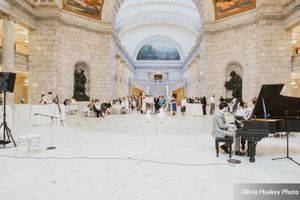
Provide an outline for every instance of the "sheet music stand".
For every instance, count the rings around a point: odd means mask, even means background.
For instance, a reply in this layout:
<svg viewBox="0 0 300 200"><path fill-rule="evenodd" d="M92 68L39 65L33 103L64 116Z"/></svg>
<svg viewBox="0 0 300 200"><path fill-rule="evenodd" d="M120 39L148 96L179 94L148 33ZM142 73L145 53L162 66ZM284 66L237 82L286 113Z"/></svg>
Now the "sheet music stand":
<svg viewBox="0 0 300 200"><path fill-rule="evenodd" d="M289 112L288 110L284 113L286 113L286 131L287 129L286 135L287 139L286 142L287 140L286 156L277 158L273 158L272 160L276 160L287 159L291 160L291 161L300 166L300 163L299 163L296 161L291 157L290 158L289 151L289 136L290 132L288 124L290 123L288 123L289 117ZM298 112L300 112L299 110Z"/></svg>

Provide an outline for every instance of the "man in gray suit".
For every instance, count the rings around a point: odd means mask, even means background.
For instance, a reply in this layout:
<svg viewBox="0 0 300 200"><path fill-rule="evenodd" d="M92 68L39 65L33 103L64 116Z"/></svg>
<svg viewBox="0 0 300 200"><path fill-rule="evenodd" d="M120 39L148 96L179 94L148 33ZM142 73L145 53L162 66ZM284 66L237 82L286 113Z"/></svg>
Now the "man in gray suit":
<svg viewBox="0 0 300 200"><path fill-rule="evenodd" d="M235 155L243 156L246 153L240 152L240 137L236 135L235 128L235 126L233 125L227 125L225 119L224 113L227 111L228 111L228 106L226 102L221 102L219 106L219 111L217 111L214 117L213 123L213 127L212 134L214 137L218 137L222 138L227 137L234 137L235 143ZM220 147L226 152L227 154L228 152L229 145L230 144L226 143Z"/></svg>

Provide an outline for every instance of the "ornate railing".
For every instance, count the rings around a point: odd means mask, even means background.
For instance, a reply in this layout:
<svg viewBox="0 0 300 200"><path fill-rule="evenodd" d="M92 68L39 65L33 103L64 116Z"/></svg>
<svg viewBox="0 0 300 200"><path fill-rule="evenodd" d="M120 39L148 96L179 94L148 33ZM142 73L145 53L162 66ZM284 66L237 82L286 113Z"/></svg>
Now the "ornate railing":
<svg viewBox="0 0 300 200"><path fill-rule="evenodd" d="M175 90L186 86L187 80L185 79L180 80L164 81L156 81L142 80L130 79L130 85L133 87L143 88L143 90L149 92L148 90L149 90L153 91L156 87L158 91L159 90L166 90L166 94Z"/></svg>

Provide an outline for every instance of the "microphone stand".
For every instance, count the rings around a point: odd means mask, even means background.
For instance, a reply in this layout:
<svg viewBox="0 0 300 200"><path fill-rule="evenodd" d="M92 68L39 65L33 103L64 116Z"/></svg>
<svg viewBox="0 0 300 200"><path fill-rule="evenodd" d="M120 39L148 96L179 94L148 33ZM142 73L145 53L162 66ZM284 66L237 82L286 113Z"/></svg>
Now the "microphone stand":
<svg viewBox="0 0 300 200"><path fill-rule="evenodd" d="M51 119L50 135L50 146L45 149L49 150L53 150L57 148L54 146L53 145L53 127L54 119L58 119L59 118L51 115L42 114L38 113L33 114L36 116L46 117Z"/></svg>
<svg viewBox="0 0 300 200"><path fill-rule="evenodd" d="M289 136L290 132L289 125L289 112L288 110L285 112L286 116L286 131L287 129L286 136L287 140L285 141L287 142L286 147L286 156L277 158L273 158L272 160L276 160L287 159L291 160L291 161L300 166L300 163L299 163L296 161L291 157L290 158L289 149Z"/></svg>
<svg viewBox="0 0 300 200"><path fill-rule="evenodd" d="M56 95L56 101L59 113L60 122L61 126L64 126L64 121L62 117L62 112L60 104L60 101L58 95Z"/></svg>

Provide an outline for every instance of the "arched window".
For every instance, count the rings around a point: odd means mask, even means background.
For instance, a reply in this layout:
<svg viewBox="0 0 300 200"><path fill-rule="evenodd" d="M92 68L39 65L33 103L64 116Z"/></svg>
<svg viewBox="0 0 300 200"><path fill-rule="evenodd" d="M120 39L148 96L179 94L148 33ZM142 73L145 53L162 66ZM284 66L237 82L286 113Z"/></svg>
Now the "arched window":
<svg viewBox="0 0 300 200"><path fill-rule="evenodd" d="M90 96L90 73L89 66L84 62L79 62L75 65L74 70L74 83L73 98L78 101L89 101L90 99L89 94Z"/></svg>
<svg viewBox="0 0 300 200"><path fill-rule="evenodd" d="M140 48L138 52L136 60L139 61L180 61L181 57L179 52L177 48L170 42L166 40L162 39L154 39L149 41Z"/></svg>

